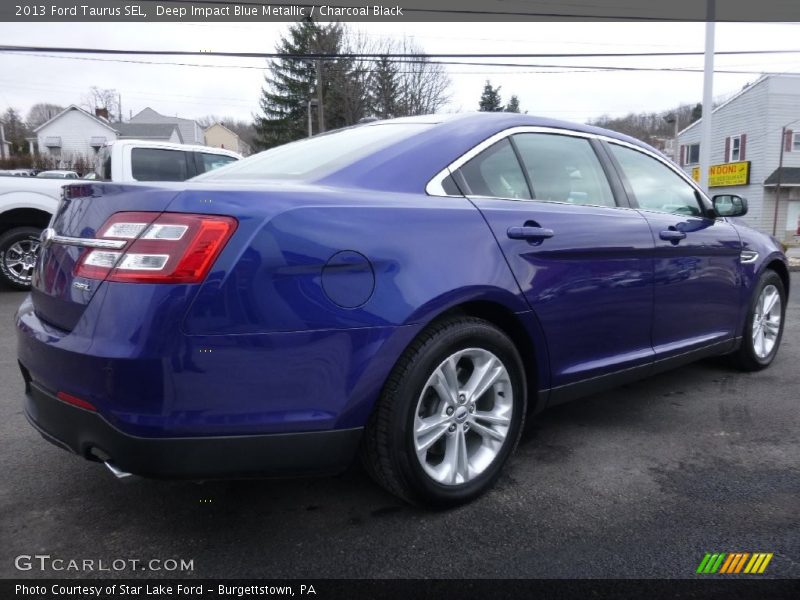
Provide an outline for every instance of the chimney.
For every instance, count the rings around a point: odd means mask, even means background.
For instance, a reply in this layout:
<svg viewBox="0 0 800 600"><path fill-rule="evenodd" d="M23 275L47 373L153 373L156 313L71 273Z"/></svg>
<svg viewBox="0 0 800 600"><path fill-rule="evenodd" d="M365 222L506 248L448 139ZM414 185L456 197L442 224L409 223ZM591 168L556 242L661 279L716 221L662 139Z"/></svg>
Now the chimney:
<svg viewBox="0 0 800 600"><path fill-rule="evenodd" d="M95 108L95 115L100 118L105 118L103 119L109 120L109 113L107 108Z"/></svg>

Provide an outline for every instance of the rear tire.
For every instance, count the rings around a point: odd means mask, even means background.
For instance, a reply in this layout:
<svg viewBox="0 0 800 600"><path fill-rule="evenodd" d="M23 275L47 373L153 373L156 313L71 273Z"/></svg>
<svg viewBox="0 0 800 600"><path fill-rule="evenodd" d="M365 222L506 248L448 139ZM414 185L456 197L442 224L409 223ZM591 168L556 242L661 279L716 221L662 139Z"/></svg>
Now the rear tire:
<svg viewBox="0 0 800 600"><path fill-rule="evenodd" d="M757 371L768 367L776 355L781 342L785 319L786 297L783 281L777 273L767 269L760 277L755 287L748 309L740 348L730 356L734 365L743 371Z"/></svg>
<svg viewBox="0 0 800 600"><path fill-rule="evenodd" d="M456 317L430 325L409 347L392 370L367 426L361 453L363 463L372 477L388 491L410 502L439 506L452 506L472 500L492 487L519 440L526 411L526 394L523 366L518 351L507 335L487 321L470 317Z"/></svg>
<svg viewBox="0 0 800 600"><path fill-rule="evenodd" d="M0 282L15 290L30 290L34 264L39 245L40 229L33 227L17 227L7 231L0 236Z"/></svg>

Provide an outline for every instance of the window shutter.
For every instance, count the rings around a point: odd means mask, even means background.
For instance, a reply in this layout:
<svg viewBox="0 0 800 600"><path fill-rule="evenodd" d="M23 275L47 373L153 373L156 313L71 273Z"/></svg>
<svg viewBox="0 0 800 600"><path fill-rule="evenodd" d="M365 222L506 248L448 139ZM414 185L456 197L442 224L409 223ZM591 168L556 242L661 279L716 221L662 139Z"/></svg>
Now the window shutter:
<svg viewBox="0 0 800 600"><path fill-rule="evenodd" d="M785 133L784 148L785 152L792 152L793 130L786 130Z"/></svg>
<svg viewBox="0 0 800 600"><path fill-rule="evenodd" d="M730 157L731 141L731 137L726 137L725 139L724 162L730 162L731 156Z"/></svg>
<svg viewBox="0 0 800 600"><path fill-rule="evenodd" d="M746 134L741 134L740 141L740 155L739 160L741 161L745 161L746 159L746 138L747 138Z"/></svg>
<svg viewBox="0 0 800 600"><path fill-rule="evenodd" d="M680 166L684 166L686 163L686 146L681 144L680 149Z"/></svg>

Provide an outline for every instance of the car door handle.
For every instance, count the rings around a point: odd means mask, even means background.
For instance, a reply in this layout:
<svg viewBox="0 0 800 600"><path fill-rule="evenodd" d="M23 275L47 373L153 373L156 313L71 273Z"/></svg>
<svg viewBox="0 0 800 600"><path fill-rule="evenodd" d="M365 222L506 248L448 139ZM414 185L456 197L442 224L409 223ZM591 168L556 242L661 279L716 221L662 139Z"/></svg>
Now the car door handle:
<svg viewBox="0 0 800 600"><path fill-rule="evenodd" d="M514 239L534 241L539 241L554 237L554 230L545 228L532 226L523 226L521 227L508 227L507 234L510 239Z"/></svg>
<svg viewBox="0 0 800 600"><path fill-rule="evenodd" d="M682 232L682 231L671 229L661 231L659 235L660 239L671 242L676 243L681 240L686 238L686 233Z"/></svg>

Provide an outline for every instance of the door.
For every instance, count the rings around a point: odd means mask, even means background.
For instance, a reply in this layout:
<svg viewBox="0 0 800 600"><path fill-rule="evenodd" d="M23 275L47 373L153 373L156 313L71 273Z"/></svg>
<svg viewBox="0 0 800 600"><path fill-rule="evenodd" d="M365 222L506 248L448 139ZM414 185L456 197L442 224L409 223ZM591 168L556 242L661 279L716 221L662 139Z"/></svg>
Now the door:
<svg viewBox="0 0 800 600"><path fill-rule="evenodd" d="M626 368L651 364L653 354L650 342L652 311L652 239L646 220L635 210L619 207L591 140L581 137L544 133L523 133L501 140L462 166L455 176L487 220L527 300L537 316L547 340L552 386L557 388Z"/></svg>
<svg viewBox="0 0 800 600"><path fill-rule="evenodd" d="M655 244L654 271L654 294L653 345L657 358L666 358L733 339L742 300L740 269L741 242L735 229L723 219L711 216L710 207L691 184L665 163L644 153L622 145L609 143L608 147L616 161L629 194L650 226Z"/></svg>

